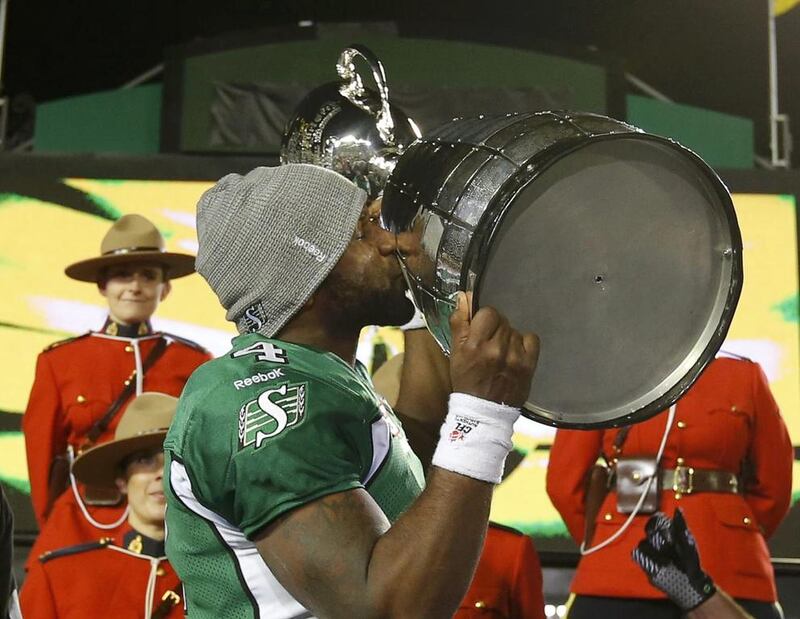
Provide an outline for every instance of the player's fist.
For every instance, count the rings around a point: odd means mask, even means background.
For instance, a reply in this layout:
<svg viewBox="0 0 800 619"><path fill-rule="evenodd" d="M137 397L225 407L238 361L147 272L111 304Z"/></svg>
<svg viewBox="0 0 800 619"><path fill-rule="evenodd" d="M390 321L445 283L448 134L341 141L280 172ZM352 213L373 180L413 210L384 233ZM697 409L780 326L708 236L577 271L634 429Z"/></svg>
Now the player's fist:
<svg viewBox="0 0 800 619"><path fill-rule="evenodd" d="M521 333L513 329L506 318L492 307L484 307L471 317L472 294L459 293L457 306L450 319L452 340L451 349L450 369L453 392L464 393L499 403L519 407L526 401L539 355L539 339L534 333Z"/></svg>

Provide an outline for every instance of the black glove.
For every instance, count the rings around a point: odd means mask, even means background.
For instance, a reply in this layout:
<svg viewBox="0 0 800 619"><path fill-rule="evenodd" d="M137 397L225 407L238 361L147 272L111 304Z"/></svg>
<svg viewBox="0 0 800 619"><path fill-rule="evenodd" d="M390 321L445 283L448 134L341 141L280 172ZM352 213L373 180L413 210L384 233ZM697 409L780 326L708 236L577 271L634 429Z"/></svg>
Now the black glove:
<svg viewBox="0 0 800 619"><path fill-rule="evenodd" d="M684 611L689 611L697 607L713 595L716 591L713 581L701 568L695 541L685 522L681 510L677 509L672 519L659 511L648 520L645 528L646 536L632 552L633 559L646 573L651 584L663 592Z"/></svg>

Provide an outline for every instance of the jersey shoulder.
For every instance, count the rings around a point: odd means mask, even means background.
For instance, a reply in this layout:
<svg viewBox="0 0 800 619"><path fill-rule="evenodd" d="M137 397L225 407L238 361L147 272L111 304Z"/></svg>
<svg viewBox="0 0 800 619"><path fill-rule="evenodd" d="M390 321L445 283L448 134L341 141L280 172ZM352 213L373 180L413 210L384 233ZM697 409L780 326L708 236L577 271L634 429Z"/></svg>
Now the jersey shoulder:
<svg viewBox="0 0 800 619"><path fill-rule="evenodd" d="M358 363L355 368L350 366L335 354L326 351L279 340L266 338L257 334L237 337L232 348L225 356L226 360L217 367L235 368L243 377L245 387L256 386L265 374L279 379L288 376L306 379L317 390L333 389L360 399L376 400L376 396L369 380ZM242 391L242 385L238 382L233 386Z"/></svg>
<svg viewBox="0 0 800 619"><path fill-rule="evenodd" d="M356 427L362 428L380 413L377 397L362 376L337 357L329 353L253 334L236 338L232 349L225 354L204 364L192 374L182 393L176 414L164 445L181 458L195 458L182 447L188 442L195 442L194 436L202 436L202 450L211 453L229 453L236 442L240 451L247 446L281 439L290 430L305 428L303 434L351 431Z"/></svg>

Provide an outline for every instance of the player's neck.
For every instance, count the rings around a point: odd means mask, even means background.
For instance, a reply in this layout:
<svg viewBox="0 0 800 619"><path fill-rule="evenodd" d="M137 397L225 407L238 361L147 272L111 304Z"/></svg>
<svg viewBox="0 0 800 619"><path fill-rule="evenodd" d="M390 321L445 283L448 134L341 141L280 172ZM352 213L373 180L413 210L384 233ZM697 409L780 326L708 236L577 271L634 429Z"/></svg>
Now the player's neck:
<svg viewBox="0 0 800 619"><path fill-rule="evenodd" d="M352 367L355 363L356 353L359 333L333 332L322 323L300 320L295 320L290 322L276 337L281 340L293 343L312 347L330 352L338 356Z"/></svg>

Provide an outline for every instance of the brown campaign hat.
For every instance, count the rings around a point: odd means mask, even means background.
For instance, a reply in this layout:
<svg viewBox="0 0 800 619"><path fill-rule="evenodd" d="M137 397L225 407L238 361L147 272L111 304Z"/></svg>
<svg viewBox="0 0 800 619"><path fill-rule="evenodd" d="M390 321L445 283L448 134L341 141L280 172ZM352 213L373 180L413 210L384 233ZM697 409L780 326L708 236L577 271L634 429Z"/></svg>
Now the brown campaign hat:
<svg viewBox="0 0 800 619"><path fill-rule="evenodd" d="M123 216L113 224L102 240L100 251L100 256L80 261L68 266L65 270L66 276L80 281L97 282L102 269L115 265L130 263L155 263L163 265L166 269L168 278L173 279L185 276L194 272L194 256L186 254L165 251L164 238L154 224L141 215L130 214Z"/></svg>
<svg viewBox="0 0 800 619"><path fill-rule="evenodd" d="M132 401L125 411L117 427L114 440L96 446L80 454L73 463L72 471L78 481L92 487L116 489L115 480L120 475L119 465L129 456L138 452L161 448L178 403L178 398L161 393L145 392Z"/></svg>

